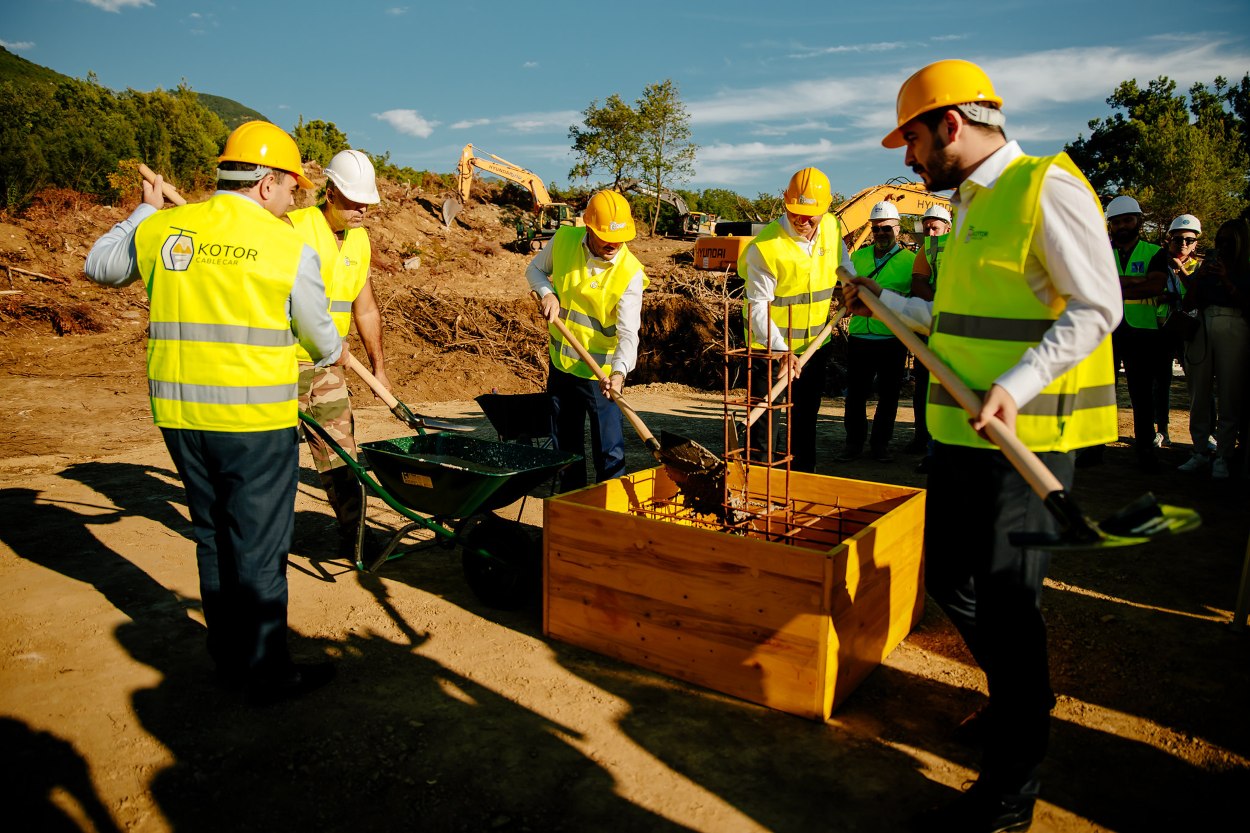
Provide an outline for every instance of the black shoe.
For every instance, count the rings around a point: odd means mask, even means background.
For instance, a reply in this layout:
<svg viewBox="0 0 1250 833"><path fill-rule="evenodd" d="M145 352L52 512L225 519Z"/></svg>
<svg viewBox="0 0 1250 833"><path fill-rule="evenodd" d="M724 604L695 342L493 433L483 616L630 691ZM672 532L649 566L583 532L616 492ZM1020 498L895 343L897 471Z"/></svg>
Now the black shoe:
<svg viewBox="0 0 1250 833"><path fill-rule="evenodd" d="M904 447L903 452L910 454L923 454L927 452L928 444L928 440L920 437L915 437Z"/></svg>
<svg viewBox="0 0 1250 833"><path fill-rule="evenodd" d="M947 804L921 814L912 820L912 829L944 833L1020 833L1029 829L1032 821L1035 799L1027 796L1013 795L1000 795L985 787L978 781L965 792Z"/></svg>
<svg viewBox="0 0 1250 833"><path fill-rule="evenodd" d="M268 706L287 700L297 699L327 685L335 676L336 668L332 662L309 664L291 664L284 671L255 678L249 684L247 690L247 701L251 706Z"/></svg>
<svg viewBox="0 0 1250 833"><path fill-rule="evenodd" d="M894 459L887 446L881 448L872 450L871 455L872 459L878 462L887 463L892 462Z"/></svg>
<svg viewBox="0 0 1250 833"><path fill-rule="evenodd" d="M862 453L862 447L849 445L834 459L839 462L850 462L858 459Z"/></svg>

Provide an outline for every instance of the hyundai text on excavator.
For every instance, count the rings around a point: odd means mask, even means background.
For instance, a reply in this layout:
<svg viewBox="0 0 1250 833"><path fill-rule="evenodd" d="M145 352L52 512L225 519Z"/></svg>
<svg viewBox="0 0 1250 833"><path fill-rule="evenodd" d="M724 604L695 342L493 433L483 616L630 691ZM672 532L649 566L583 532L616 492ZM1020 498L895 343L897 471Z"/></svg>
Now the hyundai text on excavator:
<svg viewBox="0 0 1250 833"><path fill-rule="evenodd" d="M831 211L839 220L848 252L852 251L864 244L870 234L869 215L872 207L876 202L889 201L896 206L900 214L919 216L932 206L939 205L949 209L949 199L925 190L922 184L909 182L894 182L863 189ZM720 235L709 237L701 237L696 241L693 253L695 269L715 271L731 271L735 268L740 254L752 237L741 235Z"/></svg>
<svg viewBox="0 0 1250 833"><path fill-rule="evenodd" d="M458 196L448 197L443 204L443 219L448 226L470 197L474 168L479 169L518 184L530 191L533 201L531 217L517 223L518 244L536 252L562 226L579 224L574 210L566 203L553 202L541 177L493 154L482 152L480 156L471 143L463 148L457 169Z"/></svg>

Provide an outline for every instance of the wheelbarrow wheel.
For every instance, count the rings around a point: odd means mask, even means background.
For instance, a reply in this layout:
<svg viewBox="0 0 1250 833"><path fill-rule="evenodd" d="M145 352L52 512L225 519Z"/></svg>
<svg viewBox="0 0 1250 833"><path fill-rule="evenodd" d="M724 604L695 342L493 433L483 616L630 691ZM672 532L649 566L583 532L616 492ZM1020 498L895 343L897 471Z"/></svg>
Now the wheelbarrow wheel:
<svg viewBox="0 0 1250 833"><path fill-rule="evenodd" d="M487 606L499 609L515 609L523 605L536 594L540 578L539 561L531 538L520 525L491 515L475 525L465 537L462 553L462 565L466 581L473 593ZM488 553L483 556L478 550Z"/></svg>

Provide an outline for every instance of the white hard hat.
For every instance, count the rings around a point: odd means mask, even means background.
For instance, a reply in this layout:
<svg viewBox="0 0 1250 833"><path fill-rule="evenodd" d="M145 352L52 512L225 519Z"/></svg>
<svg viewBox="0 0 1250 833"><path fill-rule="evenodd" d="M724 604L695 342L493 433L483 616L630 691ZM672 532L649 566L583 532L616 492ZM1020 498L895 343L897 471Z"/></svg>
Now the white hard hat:
<svg viewBox="0 0 1250 833"><path fill-rule="evenodd" d="M926 210L921 219L938 219L951 224L951 216L948 210L942 206L935 204Z"/></svg>
<svg viewBox="0 0 1250 833"><path fill-rule="evenodd" d="M898 220L900 216L896 206L891 201L883 201L875 203L872 208L869 216L870 221L875 221L891 219Z"/></svg>
<svg viewBox="0 0 1250 833"><path fill-rule="evenodd" d="M1201 223L1194 215L1188 214L1183 214L1176 217L1169 226L1168 233L1179 230L1188 230L1192 231L1197 235L1201 235Z"/></svg>
<svg viewBox="0 0 1250 833"><path fill-rule="evenodd" d="M360 151L349 149L340 152L333 157L325 170L326 176L347 199L353 202L373 205L380 201L376 186L374 168L368 157Z"/></svg>
<svg viewBox="0 0 1250 833"><path fill-rule="evenodd" d="M1130 214L1143 214L1142 210L1139 204L1134 198L1122 195L1113 199L1106 207L1105 214L1108 219L1121 215Z"/></svg>

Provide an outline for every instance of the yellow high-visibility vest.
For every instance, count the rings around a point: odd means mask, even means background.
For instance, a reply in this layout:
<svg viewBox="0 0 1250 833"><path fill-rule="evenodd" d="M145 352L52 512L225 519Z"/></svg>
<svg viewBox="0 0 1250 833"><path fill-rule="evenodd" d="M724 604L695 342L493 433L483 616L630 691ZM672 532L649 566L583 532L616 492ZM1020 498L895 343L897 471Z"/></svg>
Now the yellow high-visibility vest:
<svg viewBox="0 0 1250 833"><path fill-rule="evenodd" d="M147 359L150 398L155 422L159 427L229 432L251 432L293 427L297 421L297 381L296 342L288 316L287 302L294 284L304 244L291 228L248 197L221 193L204 202L159 211L139 225L135 239L138 264L151 303Z"/></svg>
<svg viewBox="0 0 1250 833"><path fill-rule="evenodd" d="M901 247L885 264L873 279L884 289L889 289L904 295L910 294L912 268L915 256L913 252ZM855 315L851 317L849 325L849 335L863 335L870 334L886 336L893 336L889 328L875 318ZM868 277L876 267L875 248L869 244L857 250L850 256L858 275Z"/></svg>
<svg viewBox="0 0 1250 833"><path fill-rule="evenodd" d="M611 373L610 362L617 345L617 305L634 275L642 271L642 263L622 244L609 268L591 278L587 268L587 254L583 244L587 229L583 227L565 226L558 230L551 241L553 270L550 279L561 306L561 317L569 330L582 344L606 373ZM596 378L593 370L580 360L576 352L553 325L549 325L549 355L555 368L587 380ZM642 277L644 289L650 283L644 272Z"/></svg>
<svg viewBox="0 0 1250 833"><path fill-rule="evenodd" d="M1061 297L1046 305L1037 298L1023 278L1025 263L1041 221L1039 196L1048 167L1054 164L1080 179L1097 205L1095 191L1065 153L1050 157L1020 157L1010 163L992 188L979 191L946 249L943 277L936 290L930 348L980 396L1031 347L1037 344L1066 306ZM1092 353L1019 409L1016 434L1033 451L1065 451L1112 441L1118 437L1116 401L1110 336L1106 337ZM953 445L989 448L995 447L972 431L966 413L933 375L930 380L927 415L930 432L940 442Z"/></svg>
<svg viewBox="0 0 1250 833"><path fill-rule="evenodd" d="M346 337L351 327L353 304L368 279L371 259L371 245L365 228L347 228L341 248L320 207L313 206L289 212L287 216L303 240L317 251L321 261L321 272L329 304L329 311L340 336ZM302 346L297 344L297 355L300 362L313 362L312 358Z"/></svg>
<svg viewBox="0 0 1250 833"><path fill-rule="evenodd" d="M841 252L840 225L835 215L826 213L820 221L810 256L782 228L779 220L771 222L743 249L738 262L738 273L745 279L747 275L747 253L752 246L758 250L768 270L777 280L769 318L796 355L803 353L812 343L827 321L837 280L836 270ZM750 333L753 348L767 350L765 333ZM744 328L750 310L744 305Z"/></svg>
<svg viewBox="0 0 1250 833"><path fill-rule="evenodd" d="M1138 299L1123 299L1123 319L1129 326L1142 329L1158 329L1157 307L1159 303L1159 297ZM1135 277L1140 278L1146 275L1149 262L1160 249L1158 245L1139 240L1129 258L1127 264L1121 265L1118 251L1115 255L1118 273L1122 277Z"/></svg>
<svg viewBox="0 0 1250 833"><path fill-rule="evenodd" d="M931 289L936 288L941 260L947 244L950 233L925 237L925 256L928 260L930 265L930 274L928 282Z"/></svg>

